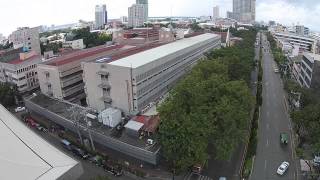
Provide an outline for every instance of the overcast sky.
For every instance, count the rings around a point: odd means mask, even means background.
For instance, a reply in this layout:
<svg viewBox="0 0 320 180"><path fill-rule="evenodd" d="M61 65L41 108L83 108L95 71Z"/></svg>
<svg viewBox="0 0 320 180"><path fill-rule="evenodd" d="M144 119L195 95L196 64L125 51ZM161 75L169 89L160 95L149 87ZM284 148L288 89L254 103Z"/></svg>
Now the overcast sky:
<svg viewBox="0 0 320 180"><path fill-rule="evenodd" d="M127 9L131 4L135 3L135 0L1 0L0 13L0 33L7 35L18 27L25 26L49 25L54 24L58 25L76 22L80 19L87 20L94 20L94 8L95 4L107 4L108 14L109 18L119 18L120 16L127 15ZM289 25L298 23L306 25L315 31L320 31L320 0L257 0L256 9L257 20L266 22L272 20ZM226 11L232 9L232 0L149 0L149 16L192 16L211 15L213 5L220 5L220 16L225 17Z"/></svg>

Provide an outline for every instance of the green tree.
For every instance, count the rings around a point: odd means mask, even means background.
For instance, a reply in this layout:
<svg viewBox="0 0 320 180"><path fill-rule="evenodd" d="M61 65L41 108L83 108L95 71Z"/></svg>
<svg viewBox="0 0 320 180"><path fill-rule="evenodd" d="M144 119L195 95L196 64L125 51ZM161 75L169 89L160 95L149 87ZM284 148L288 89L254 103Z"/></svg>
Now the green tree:
<svg viewBox="0 0 320 180"><path fill-rule="evenodd" d="M0 102L3 106L7 107L14 106L15 104L15 100L14 96L15 94L13 86L12 86L8 84L3 84L1 85L0 86Z"/></svg>

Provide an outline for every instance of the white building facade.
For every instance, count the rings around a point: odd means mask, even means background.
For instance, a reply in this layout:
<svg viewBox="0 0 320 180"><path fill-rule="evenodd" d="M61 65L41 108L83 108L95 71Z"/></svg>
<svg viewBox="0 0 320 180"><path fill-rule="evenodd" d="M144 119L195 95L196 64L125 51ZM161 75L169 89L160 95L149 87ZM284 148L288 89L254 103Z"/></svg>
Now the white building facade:
<svg viewBox="0 0 320 180"><path fill-rule="evenodd" d="M219 6L215 6L214 8L213 6L213 14L212 19L214 20L219 18L220 16Z"/></svg>
<svg viewBox="0 0 320 180"><path fill-rule="evenodd" d="M143 26L146 19L145 14L145 10L146 6L142 4L133 4L132 6L128 8L128 26L131 27L139 27Z"/></svg>
<svg viewBox="0 0 320 180"><path fill-rule="evenodd" d="M311 53L304 53L302 58L300 71L298 83L299 81L300 85L308 88L312 88L319 89L320 87L320 55Z"/></svg>
<svg viewBox="0 0 320 180"><path fill-rule="evenodd" d="M157 47L116 60L112 62L105 63L99 60L92 62L86 62L82 63L82 67L84 75L85 89L87 96L87 104L98 111L101 111L109 107L115 107L120 109L127 113L135 113L144 110L149 104L157 101L162 96L170 90L176 83L197 61L203 57L203 53L213 49L220 48L221 44L221 40L220 36L212 34L203 34L193 37L187 38Z"/></svg>
<svg viewBox="0 0 320 180"><path fill-rule="evenodd" d="M102 5L96 5L95 8L95 23L96 29L104 29L104 27L107 23L107 17L108 19L106 5L104 4Z"/></svg>
<svg viewBox="0 0 320 180"><path fill-rule="evenodd" d="M10 35L9 36L9 42L12 42L13 44L14 49L18 49L23 47L25 51L34 51L38 54L40 55L41 53L40 45L39 32L39 27L30 28L26 27L22 27L24 28L19 28Z"/></svg>

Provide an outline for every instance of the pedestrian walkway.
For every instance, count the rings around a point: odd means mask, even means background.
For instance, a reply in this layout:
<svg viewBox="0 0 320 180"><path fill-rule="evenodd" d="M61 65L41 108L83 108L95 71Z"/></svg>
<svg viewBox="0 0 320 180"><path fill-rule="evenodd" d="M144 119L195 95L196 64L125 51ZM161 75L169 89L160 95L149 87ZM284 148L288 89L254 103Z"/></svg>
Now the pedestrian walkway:
<svg viewBox="0 0 320 180"><path fill-rule="evenodd" d="M196 174L191 172L187 174L184 178L184 180L213 180L213 179L207 176L202 175L200 174Z"/></svg>

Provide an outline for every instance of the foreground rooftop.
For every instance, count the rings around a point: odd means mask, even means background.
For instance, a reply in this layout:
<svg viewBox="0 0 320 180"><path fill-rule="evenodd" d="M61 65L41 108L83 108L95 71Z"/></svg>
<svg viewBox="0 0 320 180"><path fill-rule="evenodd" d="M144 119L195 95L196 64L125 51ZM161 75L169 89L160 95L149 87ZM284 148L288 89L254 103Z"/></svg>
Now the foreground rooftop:
<svg viewBox="0 0 320 180"><path fill-rule="evenodd" d="M0 179L37 179L41 180L48 179L58 179L62 177L70 179L77 179L82 173L82 167L78 162L66 155L37 135L1 105L0 106L0 137L2 138L0 152L0 167L1 171L0 175ZM77 173L66 175L75 169Z"/></svg>

